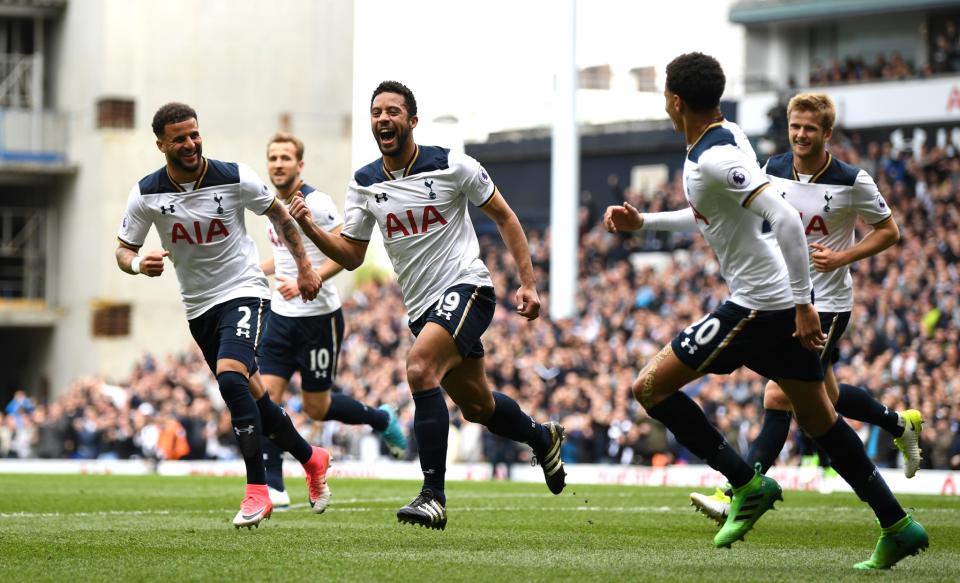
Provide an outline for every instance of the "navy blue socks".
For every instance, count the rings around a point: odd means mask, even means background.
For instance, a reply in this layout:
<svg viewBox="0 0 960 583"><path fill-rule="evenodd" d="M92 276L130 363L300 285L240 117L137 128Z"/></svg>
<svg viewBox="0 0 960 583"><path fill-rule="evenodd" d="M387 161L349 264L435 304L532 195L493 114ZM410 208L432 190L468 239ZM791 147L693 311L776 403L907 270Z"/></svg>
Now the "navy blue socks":
<svg viewBox="0 0 960 583"><path fill-rule="evenodd" d="M385 411L369 407L344 394L331 392L331 398L329 406L323 420L333 420L352 425L368 425L378 432L382 432L387 428L389 421L389 414Z"/></svg>
<svg viewBox="0 0 960 583"><path fill-rule="evenodd" d="M842 383L839 386L839 396L835 406L836 411L845 417L868 423L880 427L896 437L902 436L904 429L900 417L895 411L891 411L870 395L864 388Z"/></svg>
<svg viewBox="0 0 960 583"><path fill-rule="evenodd" d="M765 409L762 425L759 434L750 446L746 462L751 466L758 462L761 464L761 472L765 473L772 466L782 450L789 433L792 412L773 409Z"/></svg>
<svg viewBox="0 0 960 583"><path fill-rule="evenodd" d="M262 442L263 460L266 472L266 482L268 486L276 490L281 491L285 490L283 475L283 457L284 453L282 449L276 445L267 437L263 435Z"/></svg>
<svg viewBox="0 0 960 583"><path fill-rule="evenodd" d="M424 391L413 393L415 409L414 420L414 434L418 444L420 464L424 477L423 487L432 491L435 497L441 504L445 505L445 469L449 429L449 411L441 388L437 387Z"/></svg>
<svg viewBox="0 0 960 583"><path fill-rule="evenodd" d="M550 445L550 433L542 424L537 423L528 415L524 413L513 399L504 394L494 391L495 410L485 424L492 433L519 442L528 444L537 452L544 452Z"/></svg>
<svg viewBox="0 0 960 583"><path fill-rule="evenodd" d="M710 424L701 408L682 391L678 391L658 404L647 409L648 414L662 423L673 433L677 440L694 454L703 459L713 468L723 474L735 489L747 484L756 473L725 440L719 432Z"/></svg>
<svg viewBox="0 0 960 583"><path fill-rule="evenodd" d="M842 418L838 417L836 423L823 435L814 439L831 457L833 467L837 472L852 488L856 494L872 508L882 527L889 527L903 518L906 514L892 493L875 466L868 458L859 437L845 422Z"/></svg>
<svg viewBox="0 0 960 583"><path fill-rule="evenodd" d="M312 455L314 449L303 438L296 429L289 417L283 409L272 402L269 393L265 393L256 403L262 419L264 435L270 439L279 447L285 451L289 452L302 464L308 463Z"/></svg>
<svg viewBox="0 0 960 583"><path fill-rule="evenodd" d="M245 463L248 484L262 485L266 483L266 479L261 446L261 419L258 409L250 392L248 378L237 372L229 371L216 375L221 395L230 413L234 433L238 443L239 449Z"/></svg>

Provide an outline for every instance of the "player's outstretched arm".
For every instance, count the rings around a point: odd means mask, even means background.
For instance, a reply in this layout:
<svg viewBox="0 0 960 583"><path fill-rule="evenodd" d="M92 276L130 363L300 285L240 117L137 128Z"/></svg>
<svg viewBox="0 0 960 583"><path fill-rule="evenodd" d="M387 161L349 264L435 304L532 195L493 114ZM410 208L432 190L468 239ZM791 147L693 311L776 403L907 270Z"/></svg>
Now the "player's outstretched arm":
<svg viewBox="0 0 960 583"><path fill-rule="evenodd" d="M339 235L339 229L329 233L317 226L312 217L311 213L302 196L298 194L292 198L290 205L290 213L303 230L304 234L330 259L341 267L352 271L363 263L368 243L350 241Z"/></svg>
<svg viewBox="0 0 960 583"><path fill-rule="evenodd" d="M303 245L303 241L296 223L283 204L276 201L265 213L295 260L298 270L297 282L301 297L305 301L313 300L318 294L321 282L319 277L312 267Z"/></svg>
<svg viewBox="0 0 960 583"><path fill-rule="evenodd" d="M605 213L603 221L605 227L610 233L623 232L629 232L639 230L681 232L698 232L695 215L691 206L681 210L651 213L641 213L627 201L620 205L610 206Z"/></svg>
<svg viewBox="0 0 960 583"><path fill-rule="evenodd" d="M518 269L521 285L515 296L517 313L530 320L537 319L541 307L533 271L528 242L518 218L495 187L491 200L480 209L493 220Z"/></svg>
<svg viewBox="0 0 960 583"><path fill-rule="evenodd" d="M609 206L604 213L603 222L604 227L611 233L636 231L642 229L644 222L644 216L634 207L629 202L625 202L621 205Z"/></svg>
<svg viewBox="0 0 960 583"><path fill-rule="evenodd" d="M118 266L121 270L129 274L134 275L141 273L150 277L157 277L162 274L164 267L164 258L169 255L169 251L157 250L151 251L141 257L137 252L121 244L115 251L115 255Z"/></svg>

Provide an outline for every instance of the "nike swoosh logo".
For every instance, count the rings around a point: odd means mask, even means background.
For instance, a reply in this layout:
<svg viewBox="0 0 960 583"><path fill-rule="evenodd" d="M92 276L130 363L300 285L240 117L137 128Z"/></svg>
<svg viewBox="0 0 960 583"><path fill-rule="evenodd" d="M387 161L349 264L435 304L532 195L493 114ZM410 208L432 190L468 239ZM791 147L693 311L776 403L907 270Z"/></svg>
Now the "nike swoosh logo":
<svg viewBox="0 0 960 583"><path fill-rule="evenodd" d="M240 517L244 520L251 520L255 518L264 512L264 508L261 508L261 509L254 513L249 515L244 514Z"/></svg>

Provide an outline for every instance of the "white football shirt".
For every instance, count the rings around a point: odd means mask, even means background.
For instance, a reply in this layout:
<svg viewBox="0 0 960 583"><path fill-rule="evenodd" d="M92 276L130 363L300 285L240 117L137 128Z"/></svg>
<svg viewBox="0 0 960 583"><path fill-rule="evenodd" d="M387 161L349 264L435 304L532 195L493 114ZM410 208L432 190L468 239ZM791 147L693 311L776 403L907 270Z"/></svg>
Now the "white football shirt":
<svg viewBox="0 0 960 583"><path fill-rule="evenodd" d="M762 310L776 310L792 308L796 303L810 303L809 278L795 290L791 285L789 272L777 241L771 233L763 233L763 217L747 209L770 182L757 163L755 154L742 130L734 123L724 120L710 125L695 143L689 147L683 170L684 190L700 230L717 255L721 272L731 291L731 301L746 308Z"/></svg>
<svg viewBox="0 0 960 583"><path fill-rule="evenodd" d="M251 169L244 165L203 158L200 178L192 185L175 184L164 167L143 178L132 188L118 234L119 243L138 252L152 224L157 229L161 242L175 268L188 321L195 318L214 306L239 297L270 298L268 282L261 269L257 249L245 229L244 208L263 215L274 203L276 197Z"/></svg>
<svg viewBox="0 0 960 583"><path fill-rule="evenodd" d="M304 303L299 296L287 301L278 291L274 291L271 303L271 310L278 314L289 317L313 316L329 314L341 308L341 300L335 285L324 280L316 299ZM303 194L304 200L311 212L314 222L322 229L329 232L343 223L340 213L330 196L306 184L302 184L299 189ZM297 265L291 253L276 232L272 223L267 223L267 229L274 256L276 274L296 279L298 274ZM328 259L311 240L303 235L303 244L308 257L315 269Z"/></svg>
<svg viewBox="0 0 960 583"><path fill-rule="evenodd" d="M800 212L808 243L818 243L834 250L850 249L855 243L855 229L858 216L871 226L890 220L892 213L874 181L867 172L836 159L830 153L823 168L813 175L800 175L795 172L793 152L771 157L763 168L773 183L785 196L785 200ZM818 272L811 263L811 276L817 310L831 312L845 312L853 309L853 279L848 265L829 272Z"/></svg>
<svg viewBox="0 0 960 583"><path fill-rule="evenodd" d="M362 242L369 241L374 227L379 227L387 254L397 275L409 318L416 321L449 287L457 284L492 285L489 273L479 255L479 243L467 209L467 201L481 207L493 198L494 185L483 167L472 157L435 146L418 146L414 158L406 168L395 177L386 172L381 158L357 171L349 185L345 207L345 224L341 234L346 238Z"/></svg>

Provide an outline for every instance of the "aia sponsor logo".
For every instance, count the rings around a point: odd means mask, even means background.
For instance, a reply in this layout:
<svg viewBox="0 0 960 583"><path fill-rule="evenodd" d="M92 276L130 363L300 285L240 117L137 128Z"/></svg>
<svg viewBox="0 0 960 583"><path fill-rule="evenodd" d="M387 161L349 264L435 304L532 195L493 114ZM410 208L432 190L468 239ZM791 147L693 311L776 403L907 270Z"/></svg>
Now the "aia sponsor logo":
<svg viewBox="0 0 960 583"><path fill-rule="evenodd" d="M420 217L417 217L414 210L408 209L403 214L399 215L392 213L387 214L386 219L386 239L392 239L395 237L403 237L418 234L426 234L432 224L446 225L447 221L434 206L428 205L421 210Z"/></svg>
<svg viewBox="0 0 960 583"><path fill-rule="evenodd" d="M225 238L229 236L229 232L224 223L218 219L212 219L209 223L205 225L199 221L194 221L192 223L173 223L171 230L171 244L183 243L191 245L200 244L208 244Z"/></svg>

